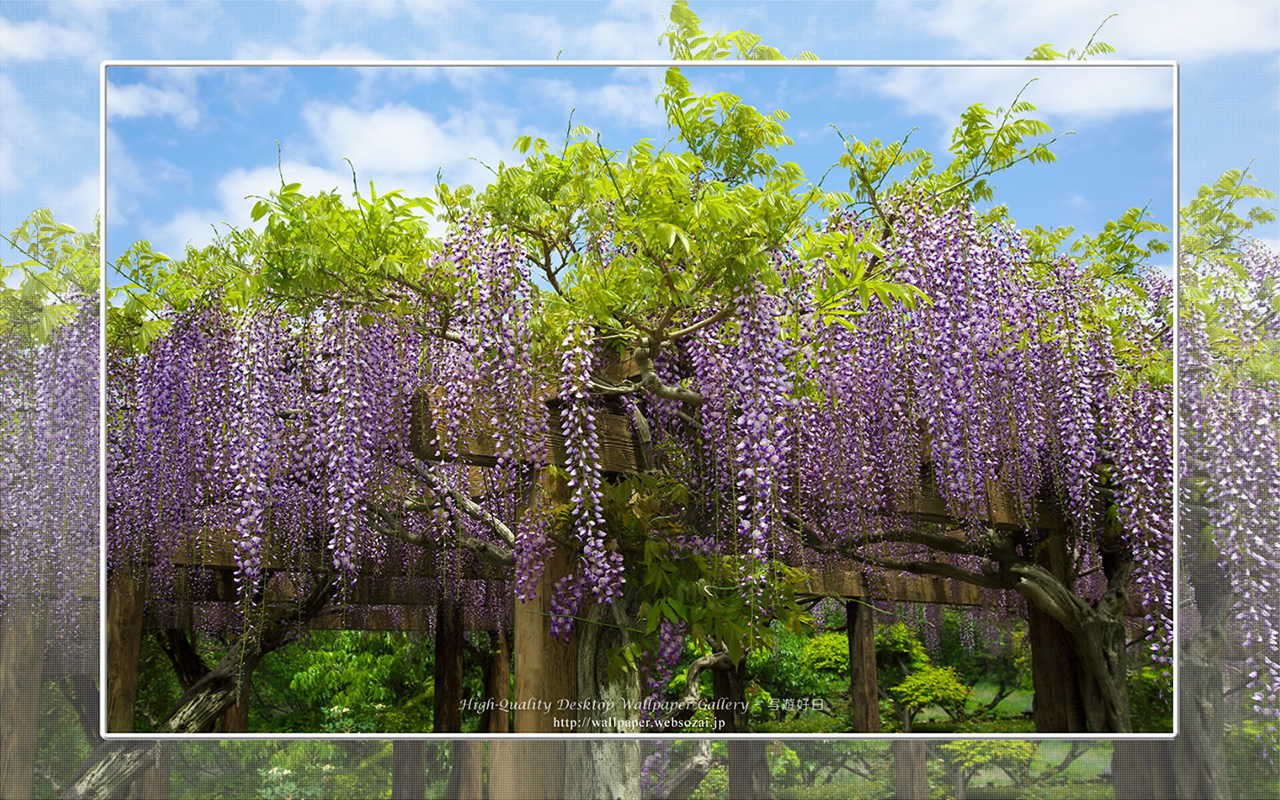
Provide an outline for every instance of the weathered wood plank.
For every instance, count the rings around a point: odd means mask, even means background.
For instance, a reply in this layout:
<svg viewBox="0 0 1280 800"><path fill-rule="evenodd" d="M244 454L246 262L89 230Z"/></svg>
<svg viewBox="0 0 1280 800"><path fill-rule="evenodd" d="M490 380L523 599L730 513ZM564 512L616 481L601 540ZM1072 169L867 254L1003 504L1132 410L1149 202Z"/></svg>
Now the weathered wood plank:
<svg viewBox="0 0 1280 800"><path fill-rule="evenodd" d="M966 605L977 605L981 602L978 588L972 585L933 576L918 576L898 573L875 576L870 583L864 582L857 570L834 567L818 567L811 569L807 589L809 594L878 600Z"/></svg>

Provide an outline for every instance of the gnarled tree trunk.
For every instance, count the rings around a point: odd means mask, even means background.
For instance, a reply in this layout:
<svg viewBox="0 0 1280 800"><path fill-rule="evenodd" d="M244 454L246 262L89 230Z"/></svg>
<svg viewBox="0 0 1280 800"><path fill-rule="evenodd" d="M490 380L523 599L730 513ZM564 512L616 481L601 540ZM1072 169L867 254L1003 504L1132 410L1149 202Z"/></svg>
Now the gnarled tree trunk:
<svg viewBox="0 0 1280 800"><path fill-rule="evenodd" d="M579 630L577 668L577 731L583 733L639 733L639 705L642 698L640 676L635 670L611 678L609 674L609 649L631 644L630 628L635 617L636 593L630 587L610 603L594 603L585 614L587 620L574 623ZM565 742L564 798L585 800L640 797L641 741L634 739L604 738Z"/></svg>
<svg viewBox="0 0 1280 800"><path fill-rule="evenodd" d="M184 692L159 728L158 733L193 733L210 731L239 697L240 678L252 674L264 655L282 645L290 629L314 616L332 597L336 585L331 574L323 578L300 605L274 610L263 623L261 630L244 635L231 646L221 661L209 672ZM162 742L104 741L92 750L77 776L61 795L64 800L113 800L122 796L143 770L158 763Z"/></svg>

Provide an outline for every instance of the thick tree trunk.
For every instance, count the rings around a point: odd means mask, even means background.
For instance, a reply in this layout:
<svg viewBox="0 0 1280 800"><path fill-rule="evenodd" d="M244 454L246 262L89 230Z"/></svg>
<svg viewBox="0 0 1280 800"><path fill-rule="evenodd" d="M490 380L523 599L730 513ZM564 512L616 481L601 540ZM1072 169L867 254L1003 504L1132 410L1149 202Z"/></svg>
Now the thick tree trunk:
<svg viewBox="0 0 1280 800"><path fill-rule="evenodd" d="M1117 740L1113 742L1112 779L1116 800L1171 800L1178 796L1173 778L1172 766L1169 762L1170 741L1158 740Z"/></svg>
<svg viewBox="0 0 1280 800"><path fill-rule="evenodd" d="M445 791L445 800L483 800L483 742L476 740L454 740L451 746L451 768L450 775Z"/></svg>
<svg viewBox="0 0 1280 800"><path fill-rule="evenodd" d="M12 597L0 620L0 798L17 798L30 797L32 793L45 643L46 614L43 609L31 607L29 597Z"/></svg>
<svg viewBox="0 0 1280 800"><path fill-rule="evenodd" d="M893 755L895 776L895 800L926 800L929 796L926 756L926 744L923 740L905 739L894 740L891 746Z"/></svg>
<svg viewBox="0 0 1280 800"><path fill-rule="evenodd" d="M105 691L107 695L106 731L116 733L133 733L134 719L142 629L142 618L144 594L144 577L131 569L122 569L109 574L107 599L107 670Z"/></svg>
<svg viewBox="0 0 1280 800"><path fill-rule="evenodd" d="M702 781L710 771L712 765L711 750L711 740L701 739L693 741L694 749L683 758L680 764L669 770L663 787L662 800L684 800L693 794Z"/></svg>
<svg viewBox="0 0 1280 800"><path fill-rule="evenodd" d="M753 739L733 739L728 742L729 760L729 776L728 797L733 798L769 798L769 774L767 759L767 741ZM746 700L746 661L745 656L736 667L727 661L713 669L714 707L718 731L726 733L749 733L749 723Z"/></svg>
<svg viewBox="0 0 1280 800"><path fill-rule="evenodd" d="M1035 728L1038 733L1058 733L1083 732L1087 730L1079 671L1075 666L1077 661L1072 636L1048 614L1028 604L1028 636L1031 653Z"/></svg>
<svg viewBox="0 0 1280 800"><path fill-rule="evenodd" d="M1081 630L1075 637L1077 654L1086 672L1082 684L1086 723L1090 731L1126 733L1132 731L1127 682L1126 630L1122 619L1112 618L1108 615L1099 614L1082 622Z"/></svg>
<svg viewBox="0 0 1280 800"><path fill-rule="evenodd" d="M246 674L242 678L240 691L235 703L227 709L224 719L223 730L227 733L244 733L249 731L249 718L251 687L251 676Z"/></svg>
<svg viewBox="0 0 1280 800"><path fill-rule="evenodd" d="M456 598L442 594L436 607L434 682L434 704L433 733L460 732L462 715L463 643L464 632L461 606Z"/></svg>
<svg viewBox="0 0 1280 800"><path fill-rule="evenodd" d="M264 622L261 631L245 635L235 642L215 668L184 692L159 728L159 733L192 733L209 731L237 699L239 679L251 674L266 653L280 647L291 627L304 623L318 612L332 596L335 586L332 576L328 576L314 588L303 603L274 610ZM65 800L95 798L110 800L121 797L142 771L156 763L162 742L104 741L91 751L77 776L61 795Z"/></svg>
<svg viewBox="0 0 1280 800"><path fill-rule="evenodd" d="M767 741L759 739L732 739L728 741L729 761L729 781L728 798L747 800L768 800L770 796L770 776L767 758Z"/></svg>
<svg viewBox="0 0 1280 800"><path fill-rule="evenodd" d="M1034 699L1033 707L1036 731L1040 733L1084 732L1088 730L1084 705L1081 671L1077 667L1077 654L1072 635L1048 612L1028 601L1028 635L1031 652ZM1066 584L1070 580L1071 562L1067 554L1065 533L1059 532L1036 545L1036 561L1057 580Z"/></svg>
<svg viewBox="0 0 1280 800"><path fill-rule="evenodd" d="M490 742L490 769L489 792L490 800L560 800L563 796L565 750L572 743L547 737L534 740L498 740Z"/></svg>
<svg viewBox="0 0 1280 800"><path fill-rule="evenodd" d="M495 649L485 666L484 675L488 705L482 717L481 730L493 733L507 733L510 729L510 715L508 708L511 693L510 650L505 632L497 631L493 633L495 638Z"/></svg>
<svg viewBox="0 0 1280 800"><path fill-rule="evenodd" d="M873 608L867 604L856 600L846 600L846 624L849 646L849 666L851 713L851 733L879 733L881 726L875 654L875 625Z"/></svg>
<svg viewBox="0 0 1280 800"><path fill-rule="evenodd" d="M1132 552L1118 535L1099 543L1108 589L1095 605L1075 593L1071 573L1060 561L1066 556L1059 536L1041 542L1035 565L1003 553L1002 567L1014 588L1025 597L1035 613L1031 614L1034 677L1036 689L1037 731L1045 732L1040 723L1075 722L1070 712L1070 696L1064 696L1061 686L1053 687L1052 677L1079 683L1079 697L1084 711L1084 730L1097 733L1128 733L1131 729L1127 684L1124 615L1128 602L1127 583L1133 568ZM1069 642L1060 641L1054 628L1039 617L1046 614L1070 635ZM1038 660L1034 656L1038 637L1043 655Z"/></svg>
<svg viewBox="0 0 1280 800"><path fill-rule="evenodd" d="M170 784L170 770L172 754L172 742L165 741L160 743L155 763L143 772L139 782L138 796L140 800L168 800Z"/></svg>
<svg viewBox="0 0 1280 800"><path fill-rule="evenodd" d="M577 669L577 731L588 733L640 732L638 710L642 695L639 673L633 671L611 678L609 674L609 649L630 644L630 628L635 614L635 592L629 588L610 603L594 603L583 615L588 621L579 621ZM569 799L634 798L640 795L641 742L635 739L603 738L565 742L564 797Z"/></svg>
<svg viewBox="0 0 1280 800"><path fill-rule="evenodd" d="M391 794L392 800L424 800L426 793L426 776L428 745L432 744L426 740L394 740L392 752L392 783Z"/></svg>
<svg viewBox="0 0 1280 800"><path fill-rule="evenodd" d="M1229 579L1215 561L1201 553L1195 559L1187 558L1187 573L1201 619L1199 628L1180 651L1179 734L1173 745L1177 797L1185 799L1226 800L1229 796L1223 713L1224 692L1223 666L1226 637L1225 630L1232 602Z"/></svg>

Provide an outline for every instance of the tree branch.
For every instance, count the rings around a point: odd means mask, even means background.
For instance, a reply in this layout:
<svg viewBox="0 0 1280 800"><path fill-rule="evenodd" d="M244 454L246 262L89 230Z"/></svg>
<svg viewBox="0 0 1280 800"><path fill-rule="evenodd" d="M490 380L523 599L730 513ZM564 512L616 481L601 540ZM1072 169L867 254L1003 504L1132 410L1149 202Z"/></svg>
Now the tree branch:
<svg viewBox="0 0 1280 800"><path fill-rule="evenodd" d="M683 695L671 709L667 721L670 727L665 729L670 731L675 729L677 723L682 724L688 721L697 711L701 701L700 686L700 674L707 669L726 667L731 665L727 649L702 656L690 664L686 671L686 683Z"/></svg>
<svg viewBox="0 0 1280 800"><path fill-rule="evenodd" d="M705 404L706 400L701 393L681 386L671 386L663 383L654 370L652 356L660 346L660 342L655 345L653 337L645 337L645 344L635 348L633 352L633 361L640 372L640 385L651 394L699 407Z"/></svg>
<svg viewBox="0 0 1280 800"><path fill-rule="evenodd" d="M470 517L482 523L508 545L513 548L516 543L516 536L507 525L475 502L468 496L459 490L448 486L444 479L433 471L427 469L416 461L406 460L399 463L400 467L420 478L432 492L442 497L448 496L458 508Z"/></svg>
<svg viewBox="0 0 1280 800"><path fill-rule="evenodd" d="M416 534L404 528L399 519L386 509L375 503L366 500L366 508L374 512L366 515L366 521L377 532L415 546L428 547L438 549L441 544L430 538ZM459 526L455 526L459 544L487 562L504 567L514 566L515 562L513 550L506 549L464 533Z"/></svg>

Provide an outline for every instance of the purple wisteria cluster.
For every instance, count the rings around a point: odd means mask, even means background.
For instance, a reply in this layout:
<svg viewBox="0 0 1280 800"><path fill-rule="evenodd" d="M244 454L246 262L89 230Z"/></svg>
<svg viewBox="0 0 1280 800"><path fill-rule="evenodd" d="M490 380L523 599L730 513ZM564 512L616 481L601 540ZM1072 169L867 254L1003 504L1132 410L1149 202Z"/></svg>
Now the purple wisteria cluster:
<svg viewBox="0 0 1280 800"><path fill-rule="evenodd" d="M587 329L575 325L561 343L561 425L563 430L572 516L570 527L573 536L581 547L581 570L559 580L553 602L557 607L552 630L567 632L571 614L576 614L587 592L602 602L609 602L621 594L624 581L622 555L607 546L607 530L603 511L596 411L590 393L591 372L594 361L594 351Z"/></svg>
<svg viewBox="0 0 1280 800"><path fill-rule="evenodd" d="M1104 298L1084 270L1067 258L1038 263L1016 230L984 224L968 207L934 208L925 197L910 195L880 199L893 227L882 258L860 253L864 269L888 268L893 280L914 284L929 300L913 305L873 303L848 318L852 325L833 325L818 301L835 267L823 262L804 264L782 252L773 260L786 286L767 295L751 291L736 297L735 319L703 328L666 352L657 370L667 384L685 381L707 397L693 430L662 402L654 402L657 451L667 455L665 465L698 490L704 520L714 520L721 552L804 559L799 530L779 519L792 512L824 539L828 551L852 547L888 560L946 559L979 574L984 565L976 553L938 554L895 532L920 525L904 515L923 491L936 491L953 517L970 532L1001 513L1034 530L1046 499L1058 507L1079 558L1073 571L1085 574L1098 564L1097 549L1081 545L1105 534L1100 487L1106 475L1136 564L1135 581L1160 658L1168 657L1171 631L1172 423L1170 387L1138 381L1129 365L1168 359L1170 343L1158 309L1163 284L1153 277L1145 293L1154 322L1136 332L1118 357L1107 328L1089 316ZM847 214L831 223L834 230L872 235L873 228Z"/></svg>
<svg viewBox="0 0 1280 800"><path fill-rule="evenodd" d="M209 568L234 567L244 625L278 571L329 569L339 573L344 595L360 576L387 564L450 581L469 580L482 569L475 555L461 547L463 536L501 546L487 528L459 508L451 492L471 493L472 474L459 455L482 439L494 439L498 469L485 476L493 510L515 529L523 460L544 458L547 419L529 355L528 327L536 300L518 244L478 224L464 225L435 258L434 273L452 285L453 306L442 309L427 302L392 312L324 302L307 313L286 313L265 302L234 317L216 305L198 303L170 317L170 330L142 353L113 348L108 367L109 564L146 569L153 614L171 601L178 571L189 569L188 592L208 583ZM424 466L435 477L424 486L411 468L411 420L419 398L431 404L440 460ZM403 541L375 533L373 505L393 514ZM206 615L213 627L228 624L224 616ZM523 533L540 531L526 522ZM234 565L220 562L228 551ZM477 391L496 384L502 391ZM426 549L408 542L435 543Z"/></svg>
<svg viewBox="0 0 1280 800"><path fill-rule="evenodd" d="M46 614L61 624L48 626L51 639L74 634L83 617L77 604L96 571L94 561L85 555L96 551L99 501L98 456L98 300L79 296L70 298L75 310L65 323L54 330L46 343L34 343L16 336L0 339L0 615L19 606Z"/></svg>
<svg viewBox="0 0 1280 800"><path fill-rule="evenodd" d="M1275 600L1280 586L1280 469L1280 384L1273 366L1280 351L1280 328L1275 311L1276 286L1280 284L1280 254L1256 242L1244 246L1236 259L1222 258L1200 264L1194 274L1184 273L1184 286L1191 285L1199 297L1186 290L1181 318L1181 460L1180 467L1184 572L1201 575L1214 568L1230 587L1226 633L1234 639L1232 650L1243 653L1245 686L1253 713L1264 719L1266 735L1275 743L1280 722L1280 604ZM1213 595L1196 601L1209 608L1220 602ZM1223 591L1203 578L1197 585L1215 592Z"/></svg>

